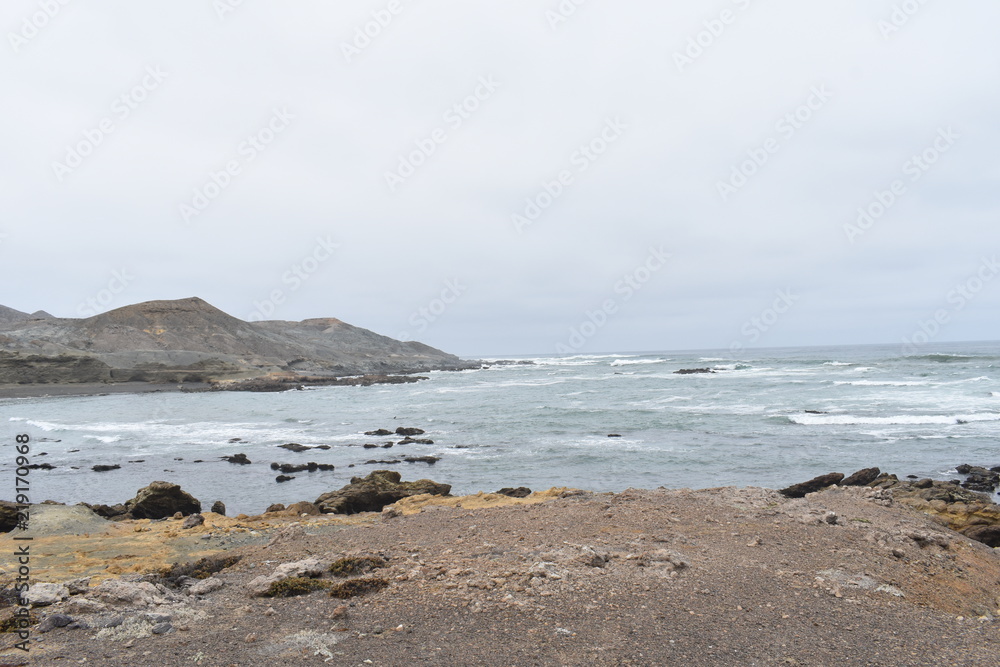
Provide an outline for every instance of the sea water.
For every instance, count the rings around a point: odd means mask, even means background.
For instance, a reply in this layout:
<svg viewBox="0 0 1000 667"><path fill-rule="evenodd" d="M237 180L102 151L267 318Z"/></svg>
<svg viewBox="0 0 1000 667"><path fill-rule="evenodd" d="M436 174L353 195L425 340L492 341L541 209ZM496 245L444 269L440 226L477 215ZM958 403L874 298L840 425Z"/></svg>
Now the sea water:
<svg viewBox="0 0 1000 667"><path fill-rule="evenodd" d="M365 387L328 387L278 393L160 393L0 400L5 478L14 479L14 433L32 436L32 462L56 465L54 471L32 470L32 502L50 499L62 502L118 503L155 479L176 482L208 506L222 499L230 513L261 513L269 504L311 500L375 469L397 469L405 479L428 478L451 485L457 495L521 485L536 489L567 486L597 491L620 491L626 488L744 486L782 487L823 473L875 466L898 475L951 479L958 464L1000 465L1000 343L929 344L916 355L904 355L898 346L814 347L742 351L738 358L712 351L547 356L527 359L531 364L500 365L480 370L430 373L419 383ZM420 427L433 442L365 450L364 443L399 442L400 436L379 438L362 435L366 430ZM335 464L335 472L294 472L295 480L278 484L270 464L310 462ZM437 463L367 463L426 455L441 457ZM296 453L277 447L288 442L331 447ZM244 452L253 464L241 467L220 457ZM119 464L118 471L91 472L94 464ZM685 368L710 368L712 373L676 374Z"/></svg>

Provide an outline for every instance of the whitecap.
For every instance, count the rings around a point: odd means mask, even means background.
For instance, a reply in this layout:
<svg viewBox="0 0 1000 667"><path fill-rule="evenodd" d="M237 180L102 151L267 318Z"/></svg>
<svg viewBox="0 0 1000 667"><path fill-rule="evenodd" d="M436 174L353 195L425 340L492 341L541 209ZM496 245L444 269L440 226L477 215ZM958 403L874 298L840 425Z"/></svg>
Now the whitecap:
<svg viewBox="0 0 1000 667"><path fill-rule="evenodd" d="M802 425L952 425L976 422L1000 421L1000 413L978 413L963 415L903 415L884 417L846 415L788 415L787 417L791 422Z"/></svg>

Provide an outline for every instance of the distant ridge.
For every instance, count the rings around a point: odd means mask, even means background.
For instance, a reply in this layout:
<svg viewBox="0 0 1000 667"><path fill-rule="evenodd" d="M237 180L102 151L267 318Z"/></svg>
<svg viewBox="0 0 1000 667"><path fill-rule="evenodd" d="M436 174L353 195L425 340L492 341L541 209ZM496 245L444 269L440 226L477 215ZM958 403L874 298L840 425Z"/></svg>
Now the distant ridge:
<svg viewBox="0 0 1000 667"><path fill-rule="evenodd" d="M478 366L421 343L395 340L332 318L319 318L296 322L278 321L246 322L228 314L196 296L184 299L149 301L120 308L88 318L55 318L43 311L31 315L0 306L0 384L142 381L153 382L189 382L256 377L273 373L291 372L330 376L419 372L474 367Z"/></svg>

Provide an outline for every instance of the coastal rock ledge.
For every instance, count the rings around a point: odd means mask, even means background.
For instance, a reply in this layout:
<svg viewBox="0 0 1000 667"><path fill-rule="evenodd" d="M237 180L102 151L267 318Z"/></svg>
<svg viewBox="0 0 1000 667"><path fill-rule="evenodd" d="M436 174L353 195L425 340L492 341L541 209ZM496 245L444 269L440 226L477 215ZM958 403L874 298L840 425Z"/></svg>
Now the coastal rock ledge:
<svg viewBox="0 0 1000 667"><path fill-rule="evenodd" d="M328 492L320 496L314 503L323 513L344 514L352 514L362 512L379 512L386 506L408 497L423 494L450 496L451 485L437 483L427 479L423 479L412 482L402 482L400 473L387 470L375 470L365 478L353 477L350 484L337 491Z"/></svg>

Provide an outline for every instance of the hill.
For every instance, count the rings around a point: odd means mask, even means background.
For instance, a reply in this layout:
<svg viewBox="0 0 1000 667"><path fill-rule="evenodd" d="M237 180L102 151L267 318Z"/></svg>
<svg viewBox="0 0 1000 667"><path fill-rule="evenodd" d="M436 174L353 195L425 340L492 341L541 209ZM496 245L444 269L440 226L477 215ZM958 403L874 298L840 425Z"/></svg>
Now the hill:
<svg viewBox="0 0 1000 667"><path fill-rule="evenodd" d="M421 372L432 370L450 370L476 366L422 343L398 341L332 318L306 320L302 322L272 321L251 323L235 318L196 296L188 299L153 301L123 307L85 319L38 317L0 306L0 384L144 381L149 382L192 382L255 377L274 373L293 372L324 376Z"/></svg>

